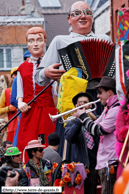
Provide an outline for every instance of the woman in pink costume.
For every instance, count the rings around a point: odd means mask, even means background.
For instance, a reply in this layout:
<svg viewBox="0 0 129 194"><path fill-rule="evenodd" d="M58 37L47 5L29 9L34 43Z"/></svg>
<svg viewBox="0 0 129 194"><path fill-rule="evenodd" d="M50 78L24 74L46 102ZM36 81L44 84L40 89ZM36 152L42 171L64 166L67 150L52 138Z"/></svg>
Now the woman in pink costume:
<svg viewBox="0 0 129 194"><path fill-rule="evenodd" d="M125 99L120 103L122 104L118 113L116 121L116 136L117 140L116 145L116 149L118 157L119 157L125 140L127 133L127 132L129 128L129 85L127 88L127 93ZM121 164L119 162L117 172L117 177L119 177L121 175L123 168ZM126 162L125 161L127 155L128 149L127 144L122 158L122 162Z"/></svg>

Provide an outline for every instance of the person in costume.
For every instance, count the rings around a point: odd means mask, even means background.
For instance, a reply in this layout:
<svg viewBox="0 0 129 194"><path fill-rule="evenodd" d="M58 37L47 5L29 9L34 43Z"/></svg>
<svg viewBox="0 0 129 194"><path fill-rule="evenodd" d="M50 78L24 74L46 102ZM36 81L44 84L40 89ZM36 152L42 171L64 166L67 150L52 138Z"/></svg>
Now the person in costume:
<svg viewBox="0 0 129 194"><path fill-rule="evenodd" d="M6 166L8 166L12 168L12 169L16 168L20 168L21 169L23 165L22 160L21 162L21 158L20 155L21 157L21 152L19 151L17 147L10 147L8 148L7 149L5 155L4 153L5 158L5 162L6 161L0 168L1 169Z"/></svg>
<svg viewBox="0 0 129 194"><path fill-rule="evenodd" d="M77 117L74 121L70 121L66 124L65 137L69 138L69 130L71 133L71 139L75 140L80 131L80 126L83 126L84 132L86 129L88 133L96 137L100 137L99 145L97 153L97 160L95 169L96 169L99 176L102 187L102 194L112 194L113 192L113 188L116 178L117 163L116 159L115 162L114 159L118 158L116 157L116 153L115 146L116 138L114 133L115 129L116 116L118 112L119 108L119 102L118 98L116 94L116 83L115 79L112 78L107 76L103 76L100 82L96 87L98 89L98 93L97 97L100 98L102 104L106 106L100 117L97 120L93 121L91 119L86 113L85 108L79 109L73 115ZM110 161L109 166L114 164L114 172L112 175L110 172L109 180L107 180L107 176L105 176L105 175L107 171L107 162L110 160L114 160ZM76 131L76 136L75 134Z"/></svg>
<svg viewBox="0 0 129 194"><path fill-rule="evenodd" d="M0 115L2 115L6 113L8 114L8 120L10 120L17 112L17 108L10 104L11 92L12 89L11 86L10 87L5 89L2 93L1 97L0 98ZM8 126L7 142L8 141L14 142L13 141L14 136L17 126L18 122L18 118L16 117ZM17 69L19 68L15 67L11 70L10 75L11 73L11 79L13 80L17 75Z"/></svg>
<svg viewBox="0 0 129 194"><path fill-rule="evenodd" d="M27 143L29 144L25 147L25 149L27 152L29 159L29 160L23 167L22 179L20 181L20 185L23 186L48 186L50 182L51 185L51 180L49 175L48 177L48 174L51 175L51 166L50 162L47 161L42 159L43 155L43 149L45 146L41 144L42 143L38 140L33 140Z"/></svg>
<svg viewBox="0 0 129 194"><path fill-rule="evenodd" d="M44 86L40 86L35 82L34 77L35 71L39 64L44 54L44 48L46 44L47 39L45 30L43 28L39 27L33 27L28 30L26 34L26 39L29 52L30 51L31 55L30 59L27 61L21 64L18 69L17 84L17 89L18 107L21 111L22 112L20 125L19 128L19 132L18 136L17 147L21 150L19 151L23 151L28 142L34 139L38 139L38 137L41 137L42 141L42 143L46 144L47 147L48 145L48 138L47 138L49 134L55 131L55 124L52 123L49 117L49 113L53 115L54 113L54 116L57 112L57 111L54 104L51 91L52 87L48 87L35 101L28 106L27 103L35 97L41 91L45 88ZM26 155L26 160L27 158L27 153Z"/></svg>
<svg viewBox="0 0 129 194"><path fill-rule="evenodd" d="M0 168L1 172L3 170L5 173L6 169L11 170L13 170L15 173L15 175L17 170L19 173L20 173L22 169L23 165L22 161L21 160L21 153L18 149L17 147L11 147L7 148L5 155L4 153L5 159L6 162L4 163L3 164ZM16 183L15 181L16 185L14 186L19 186L19 179ZM6 176L5 174L4 179L6 179L7 174ZM2 173L1 175L3 176Z"/></svg>
<svg viewBox="0 0 129 194"><path fill-rule="evenodd" d="M129 127L129 85L128 85L125 98L121 101L120 100L121 104L117 117L116 122L116 136L117 140L116 145L116 151L119 159L119 157L124 143ZM124 163L127 157L128 149L128 142L127 145L125 147L124 154L123 152L122 162ZM123 167L119 162L117 172L117 176L118 178L121 174L123 169Z"/></svg>
<svg viewBox="0 0 129 194"><path fill-rule="evenodd" d="M45 85L49 83L50 79L57 80L59 80L61 76L65 71L61 62L61 59L58 50L67 46L75 42L80 41L91 39L97 39L105 41L112 42L109 36L105 35L97 35L92 32L93 16L92 10L91 9L87 3L83 1L78 1L74 3L73 3L68 13L67 19L69 24L71 25L72 29L71 33L68 35L59 35L54 38L51 43L46 53L39 66L36 70L35 78L36 82L40 85ZM96 83L94 82L93 81L92 88L94 87Z"/></svg>
<svg viewBox="0 0 129 194"><path fill-rule="evenodd" d="M86 131L83 127L83 123L78 126L74 128L74 122L76 122L77 118L76 120L69 122L68 123L69 127L68 125L69 130L66 130L65 134L65 138L67 141L67 146L66 157L67 161L69 159L72 161L83 163L89 171L89 172L86 179L85 178L84 185L85 193L89 194L93 194L96 193L97 179L97 173L95 169L96 164L97 160L97 154L99 142L99 137L91 135L91 134ZM82 92L79 93L73 97L72 101L75 107L77 107L94 101L92 95L87 92L86 93ZM91 112L89 112L88 115L93 121L96 120L96 116ZM89 109L92 109L92 105L89 105L85 106L85 111Z"/></svg>

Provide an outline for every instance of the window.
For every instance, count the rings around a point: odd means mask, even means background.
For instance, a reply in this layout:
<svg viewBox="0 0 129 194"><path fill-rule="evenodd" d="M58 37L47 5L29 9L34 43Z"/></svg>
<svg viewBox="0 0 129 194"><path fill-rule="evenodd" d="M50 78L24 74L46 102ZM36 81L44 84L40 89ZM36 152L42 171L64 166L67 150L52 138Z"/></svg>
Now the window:
<svg viewBox="0 0 129 194"><path fill-rule="evenodd" d="M28 48L23 48L23 56L27 50L28 52Z"/></svg>
<svg viewBox="0 0 129 194"><path fill-rule="evenodd" d="M9 68L9 71L12 67L12 57L11 48L0 48L0 69L3 69L6 70L4 69L8 70Z"/></svg>
<svg viewBox="0 0 129 194"><path fill-rule="evenodd" d="M60 0L38 0L40 5L43 9L46 8L60 8L61 6L60 2L58 1Z"/></svg>

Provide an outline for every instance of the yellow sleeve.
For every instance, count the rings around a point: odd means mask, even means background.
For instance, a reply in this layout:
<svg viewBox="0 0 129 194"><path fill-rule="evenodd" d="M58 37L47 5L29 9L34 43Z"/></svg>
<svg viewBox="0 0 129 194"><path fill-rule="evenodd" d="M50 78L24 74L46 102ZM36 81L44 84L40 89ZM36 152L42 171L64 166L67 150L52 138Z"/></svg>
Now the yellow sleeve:
<svg viewBox="0 0 129 194"><path fill-rule="evenodd" d="M9 112L8 106L6 106L5 93L5 89L2 93L2 94L0 98L0 115L2 115L8 112Z"/></svg>

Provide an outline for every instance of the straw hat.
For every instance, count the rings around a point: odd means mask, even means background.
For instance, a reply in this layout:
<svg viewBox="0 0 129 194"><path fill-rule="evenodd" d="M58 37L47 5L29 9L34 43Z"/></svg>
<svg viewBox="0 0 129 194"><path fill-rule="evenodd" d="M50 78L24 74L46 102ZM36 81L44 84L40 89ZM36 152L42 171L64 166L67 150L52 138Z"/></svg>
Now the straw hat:
<svg viewBox="0 0 129 194"><path fill-rule="evenodd" d="M41 144L40 140L30 140L32 141L28 142L28 145L24 148L27 149L35 148L42 147L42 148L45 147L47 146Z"/></svg>
<svg viewBox="0 0 129 194"><path fill-rule="evenodd" d="M47 146L43 145L42 145L40 140L32 140L30 141L29 141L27 146L24 148L23 155L23 163L25 163L25 150L33 148L37 148L42 147L42 148Z"/></svg>

